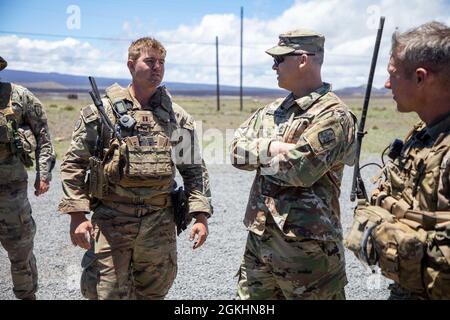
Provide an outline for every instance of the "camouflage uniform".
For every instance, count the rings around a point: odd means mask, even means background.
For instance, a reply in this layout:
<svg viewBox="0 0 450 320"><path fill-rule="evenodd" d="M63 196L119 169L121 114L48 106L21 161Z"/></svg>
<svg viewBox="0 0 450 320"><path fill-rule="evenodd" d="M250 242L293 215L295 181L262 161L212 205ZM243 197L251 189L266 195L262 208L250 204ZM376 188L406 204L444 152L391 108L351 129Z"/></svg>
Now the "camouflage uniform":
<svg viewBox="0 0 450 320"><path fill-rule="evenodd" d="M82 278L81 289L85 297L92 299L163 299L173 283L177 270L177 260L175 226L170 197L170 193L175 187L175 165L181 175L188 197L190 213L204 212L208 217L212 214L208 173L199 155L195 155L197 162L181 163L173 163L171 158L161 154L156 162L151 164L150 170L158 170L166 166L170 173L169 178L153 179L142 179L142 183L148 183L146 187L132 187L106 182L104 186L105 191L102 197L93 197L85 181L86 175L89 168L89 159L95 152L100 126L100 119L98 111L95 106L91 105L82 109L80 118L76 124L71 145L64 158L61 168L64 196L59 205L59 211L63 213L95 211L92 217L93 231L93 248L86 253L82 263L85 268ZM192 117L179 106L173 102L165 89L160 87L152 97L147 105L143 106L130 94L129 89L113 85L107 91L109 98L102 100L106 111L113 124L117 121L112 111L114 100L119 100L131 107L128 112L137 122L134 133L129 136L139 136L139 145L159 149L148 155L148 159L158 156L158 150L171 150L179 141L173 141L170 133L179 128L187 130L191 137L195 137ZM109 149L111 142L105 134L101 134L105 150ZM144 177L145 169L137 172Z"/></svg>
<svg viewBox="0 0 450 320"><path fill-rule="evenodd" d="M33 252L33 243L36 227L31 214L31 208L27 195L27 173L24 165L19 157L30 160L28 153L35 152L36 162L37 180L51 180L51 171L54 165L55 157L49 134L46 115L41 103L32 93L23 87L10 83L0 83L0 120L1 124L0 163L0 242L7 252L10 260L14 295L20 299L35 299L38 283L38 277L35 258ZM13 118L17 124L21 142L26 154L19 155L13 151L11 141L7 141L6 123L10 121L9 116ZM7 65L0 56L0 71Z"/></svg>
<svg viewBox="0 0 450 320"><path fill-rule="evenodd" d="M292 93L283 99L279 99L255 112L237 131L231 146L232 163L236 168L244 170L256 170L256 176L251 189L244 221L249 230L245 252L239 273L238 288L238 299L345 299L344 287L347 283L340 221L339 194L344 165L354 163L354 145L355 119L341 100L332 92L329 84L325 83L321 87L307 95L296 99ZM272 140L293 143L297 146L287 154L280 154L273 157L269 156L268 151ZM284 54L291 49L281 45L274 48Z"/></svg>
<svg viewBox="0 0 450 320"><path fill-rule="evenodd" d="M390 286L391 290L391 299L450 299L450 293L450 174L450 114L447 115L428 126L421 122L416 125L407 136L400 155L393 161L389 161L385 170L386 174L386 179L381 180L377 189L372 194L372 204L382 207L397 217L404 216L406 220L402 220L418 231L423 228L427 230L425 254L421 261L417 274L404 274L408 279L419 277L420 286L416 289L406 289L402 285L407 285L400 279ZM423 223L416 219L412 223L407 217L421 217L422 212L432 218L423 217Z"/></svg>

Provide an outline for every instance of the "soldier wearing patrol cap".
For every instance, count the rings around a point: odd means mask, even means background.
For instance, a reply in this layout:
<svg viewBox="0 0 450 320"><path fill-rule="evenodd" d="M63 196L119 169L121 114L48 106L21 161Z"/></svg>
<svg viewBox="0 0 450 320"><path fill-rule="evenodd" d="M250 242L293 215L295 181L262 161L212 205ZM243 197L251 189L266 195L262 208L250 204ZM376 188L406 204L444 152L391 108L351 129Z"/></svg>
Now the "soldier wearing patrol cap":
<svg viewBox="0 0 450 320"><path fill-rule="evenodd" d="M232 163L237 169L257 171L251 191L244 221L249 230L244 256L240 267L237 293L238 299L345 299L344 287L347 283L342 238L342 229L340 221L339 194L344 165L353 165L355 156L355 117L331 90L331 85L322 81L321 74L324 52L324 36L309 30L294 30L280 35L278 45L265 51L275 59L272 69L276 71L279 86L291 92L288 96L277 100L257 110L237 131L231 146Z"/></svg>
<svg viewBox="0 0 450 320"><path fill-rule="evenodd" d="M35 299L38 277L35 258L33 252L33 243L36 227L31 214L31 208L27 195L27 173L25 167L32 166L31 154L35 153L36 165L35 195L38 196L48 191L55 160L55 155L50 138L46 115L41 103L33 94L24 87L11 83L0 82L0 242L7 252L11 263L11 270L14 295L20 299ZM8 65L6 61L0 56L0 71Z"/></svg>

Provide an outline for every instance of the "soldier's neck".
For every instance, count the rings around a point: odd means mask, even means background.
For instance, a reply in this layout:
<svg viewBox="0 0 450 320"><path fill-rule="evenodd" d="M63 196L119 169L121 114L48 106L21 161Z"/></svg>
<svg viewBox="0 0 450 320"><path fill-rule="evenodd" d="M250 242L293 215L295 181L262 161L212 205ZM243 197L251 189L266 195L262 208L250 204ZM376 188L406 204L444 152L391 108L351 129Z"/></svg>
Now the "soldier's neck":
<svg viewBox="0 0 450 320"><path fill-rule="evenodd" d="M419 111L417 110L418 115L422 121L429 125L435 122L450 112L450 94L441 94L443 93L438 94L429 95L424 101L422 106L421 104Z"/></svg>
<svg viewBox="0 0 450 320"><path fill-rule="evenodd" d="M142 106L144 106L148 104L151 97L156 91L157 87L143 87L133 82L130 88L130 92L133 96L141 105Z"/></svg>
<svg viewBox="0 0 450 320"><path fill-rule="evenodd" d="M311 82L307 84L302 84L302 86L292 91L292 94L293 92L295 98L297 99L310 94L310 93L315 91L324 85L321 79L317 79L317 81Z"/></svg>

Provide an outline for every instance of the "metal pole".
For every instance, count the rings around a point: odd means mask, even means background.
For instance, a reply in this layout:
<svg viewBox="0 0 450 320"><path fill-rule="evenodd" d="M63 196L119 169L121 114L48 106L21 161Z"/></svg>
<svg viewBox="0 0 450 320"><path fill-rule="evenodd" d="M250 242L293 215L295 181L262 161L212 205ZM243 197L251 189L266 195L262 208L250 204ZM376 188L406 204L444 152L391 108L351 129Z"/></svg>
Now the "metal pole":
<svg viewBox="0 0 450 320"><path fill-rule="evenodd" d="M218 36L216 36L216 73L217 85L216 89L217 101L217 111L220 111L220 94L219 75L219 51L218 40Z"/></svg>
<svg viewBox="0 0 450 320"><path fill-rule="evenodd" d="M240 39L240 111L244 110L243 109L243 7L241 7L241 20Z"/></svg>

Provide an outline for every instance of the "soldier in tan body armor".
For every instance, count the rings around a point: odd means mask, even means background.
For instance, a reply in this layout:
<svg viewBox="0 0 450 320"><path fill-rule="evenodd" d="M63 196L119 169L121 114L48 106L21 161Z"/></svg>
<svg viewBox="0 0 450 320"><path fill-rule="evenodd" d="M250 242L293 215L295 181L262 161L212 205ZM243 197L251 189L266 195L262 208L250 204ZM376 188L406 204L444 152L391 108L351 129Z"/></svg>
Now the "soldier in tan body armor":
<svg viewBox="0 0 450 320"><path fill-rule="evenodd" d="M195 138L195 134L192 117L172 101L166 89L159 86L163 78L166 50L157 40L150 38L141 38L132 43L129 49L128 67L132 76L132 84L127 88L121 88L116 84L106 89L106 97L102 99L105 110L112 123L119 121L121 116L126 115L137 123L131 128L122 127L123 142L114 137L101 122L101 118L96 107L91 105L84 108L74 130L71 146L65 156L61 168L64 196L59 205L59 212L71 214L70 234L73 243L88 250L83 260L85 270L82 277L82 294L89 299L163 299L173 283L177 270L177 258L174 216L170 194L176 184L174 179L176 166L182 177L188 200L189 215L196 219L191 231L191 240L198 235L194 249L200 247L208 235L207 220L212 213L208 174L203 162L193 146L188 144L184 152L190 154L192 150L195 158L185 162L178 162L172 155L172 149ZM84 216L92 210L94 213L90 221ZM95 164L93 156L99 157L101 162ZM184 132L183 139L179 139L178 131ZM88 170L90 182L85 183Z"/></svg>
<svg viewBox="0 0 450 320"><path fill-rule="evenodd" d="M399 112L416 112L421 120L408 134L397 157L384 167L385 179L380 179L378 187L372 194L371 205L360 203L355 212L355 222L345 243L361 258L361 249L366 250L369 264L379 264L383 274L395 282L390 286L391 294L390 299L450 299L450 39L450 28L439 22L430 22L403 33L393 33L391 57L388 67L389 77L385 84L386 89L391 89ZM372 230L369 237L361 236L362 230ZM359 244L361 239L366 239L368 246Z"/></svg>
<svg viewBox="0 0 450 320"><path fill-rule="evenodd" d="M25 167L32 167L32 161L29 154L35 153L36 159L36 166L35 195L39 196L48 191L55 160L55 155L51 141L45 112L40 101L27 89L13 83L0 83L0 242L7 252L10 260L14 295L20 299L35 299L38 286L38 276L33 249L34 236L36 231L36 226L31 214L31 209L27 194L27 173ZM4 69L8 63L0 56L0 70Z"/></svg>

